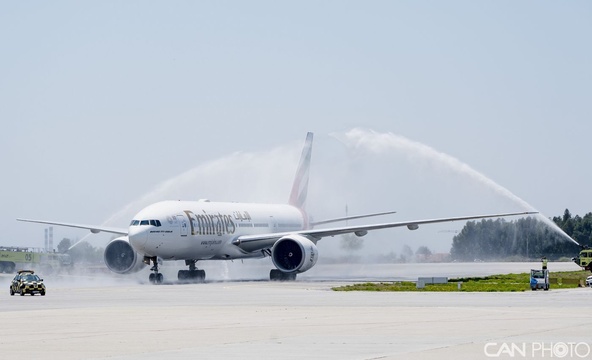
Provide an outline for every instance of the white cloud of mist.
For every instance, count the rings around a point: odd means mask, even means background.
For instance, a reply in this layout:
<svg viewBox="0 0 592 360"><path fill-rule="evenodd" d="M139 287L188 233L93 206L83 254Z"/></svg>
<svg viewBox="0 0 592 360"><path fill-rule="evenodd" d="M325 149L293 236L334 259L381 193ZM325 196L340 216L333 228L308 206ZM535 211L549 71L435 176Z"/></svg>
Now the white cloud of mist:
<svg viewBox="0 0 592 360"><path fill-rule="evenodd" d="M146 206L159 201L176 199L181 200L188 200L209 199L213 201L279 203L286 203L298 156L299 146L295 144L276 148L270 151L257 153L236 153L204 163L175 177L168 179L140 198L128 204L105 221L105 225L126 226L136 213Z"/></svg>

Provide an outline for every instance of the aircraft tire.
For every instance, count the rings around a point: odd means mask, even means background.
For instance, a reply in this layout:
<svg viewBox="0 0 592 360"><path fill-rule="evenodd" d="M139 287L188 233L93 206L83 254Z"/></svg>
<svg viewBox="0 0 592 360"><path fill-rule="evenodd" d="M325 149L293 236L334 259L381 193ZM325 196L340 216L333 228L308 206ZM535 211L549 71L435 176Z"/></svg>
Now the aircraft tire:
<svg viewBox="0 0 592 360"><path fill-rule="evenodd" d="M181 281L185 281L187 278L187 270L179 270L178 273L178 280Z"/></svg>
<svg viewBox="0 0 592 360"><path fill-rule="evenodd" d="M296 279L296 273L287 273L283 272L278 269L272 269L270 272L270 280L273 281L295 281Z"/></svg>
<svg viewBox="0 0 592 360"><path fill-rule="evenodd" d="M193 282L200 283L205 282L205 270L179 270L178 275L178 280L182 282Z"/></svg>

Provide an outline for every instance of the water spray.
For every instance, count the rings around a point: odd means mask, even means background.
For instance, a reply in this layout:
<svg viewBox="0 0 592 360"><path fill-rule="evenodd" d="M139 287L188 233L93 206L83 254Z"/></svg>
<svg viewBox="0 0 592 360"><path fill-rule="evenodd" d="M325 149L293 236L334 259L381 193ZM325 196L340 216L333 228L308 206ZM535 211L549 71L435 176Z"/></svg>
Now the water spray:
<svg viewBox="0 0 592 360"><path fill-rule="evenodd" d="M67 249L68 251L70 250L81 243L87 238L94 233L91 232L82 237L82 238L72 245Z"/></svg>
<svg viewBox="0 0 592 360"><path fill-rule="evenodd" d="M355 128L343 134L334 133L330 135L335 138L347 147L356 151L364 151L377 154L382 154L392 150L407 152L428 160L434 160L445 165L449 168L456 172L467 176L499 194L509 199L520 206L525 210L538 212L534 207L507 189L465 163L452 156L437 150L425 144L391 133L379 133L374 131ZM539 212L537 216L543 222L564 238L580 246L578 242L573 239L562 230L552 221Z"/></svg>

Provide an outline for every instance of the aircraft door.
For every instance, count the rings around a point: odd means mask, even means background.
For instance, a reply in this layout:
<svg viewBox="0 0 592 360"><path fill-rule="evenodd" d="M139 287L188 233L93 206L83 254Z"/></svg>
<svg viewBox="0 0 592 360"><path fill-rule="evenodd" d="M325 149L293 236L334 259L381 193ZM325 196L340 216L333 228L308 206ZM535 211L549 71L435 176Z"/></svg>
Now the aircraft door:
<svg viewBox="0 0 592 360"><path fill-rule="evenodd" d="M177 217L178 222L180 225L180 235L183 236L187 236L188 234L188 218L187 220L186 216L180 215L175 216Z"/></svg>

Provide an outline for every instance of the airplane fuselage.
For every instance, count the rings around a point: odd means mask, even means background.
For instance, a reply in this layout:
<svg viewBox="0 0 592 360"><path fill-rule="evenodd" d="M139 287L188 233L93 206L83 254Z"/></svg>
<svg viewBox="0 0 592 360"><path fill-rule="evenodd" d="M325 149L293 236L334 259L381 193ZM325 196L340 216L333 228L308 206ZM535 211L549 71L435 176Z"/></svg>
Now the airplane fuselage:
<svg viewBox="0 0 592 360"><path fill-rule="evenodd" d="M167 260L189 260L248 258L264 256L262 252L245 252L231 242L242 235L251 235L297 231L305 229L307 225L306 214L294 206L284 205L244 203L232 203L201 201L164 201L147 206L134 217L129 227L129 240L131 245L138 253L151 257L155 256Z"/></svg>

